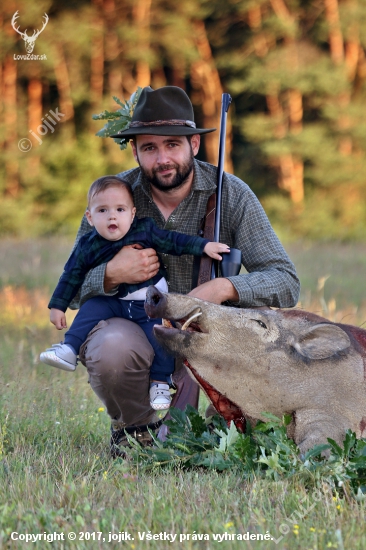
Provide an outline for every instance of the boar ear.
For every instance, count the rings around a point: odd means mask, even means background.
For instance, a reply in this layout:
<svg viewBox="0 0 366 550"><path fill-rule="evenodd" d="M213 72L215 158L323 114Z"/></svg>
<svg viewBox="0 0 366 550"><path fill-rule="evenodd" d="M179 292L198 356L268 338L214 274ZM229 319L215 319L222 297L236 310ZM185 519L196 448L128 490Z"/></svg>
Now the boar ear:
<svg viewBox="0 0 366 550"><path fill-rule="evenodd" d="M293 347L303 356L310 359L316 360L328 358L343 350L347 349L350 345L350 340L347 334L342 329L335 325L329 324L318 324L313 326L306 331L300 334L299 338L292 343Z"/></svg>

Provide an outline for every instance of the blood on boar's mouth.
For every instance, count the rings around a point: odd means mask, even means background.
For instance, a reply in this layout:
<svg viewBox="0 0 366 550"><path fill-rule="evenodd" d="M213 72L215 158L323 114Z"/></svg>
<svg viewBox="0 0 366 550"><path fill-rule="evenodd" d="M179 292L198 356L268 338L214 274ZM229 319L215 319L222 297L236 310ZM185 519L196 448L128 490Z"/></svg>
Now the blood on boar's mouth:
<svg viewBox="0 0 366 550"><path fill-rule="evenodd" d="M179 330L190 332L199 332L203 333L204 332L199 324L196 320L203 314L200 308L197 308L191 312L188 316L180 319L175 320L175 324ZM170 320L162 319L162 325L166 328L174 328Z"/></svg>

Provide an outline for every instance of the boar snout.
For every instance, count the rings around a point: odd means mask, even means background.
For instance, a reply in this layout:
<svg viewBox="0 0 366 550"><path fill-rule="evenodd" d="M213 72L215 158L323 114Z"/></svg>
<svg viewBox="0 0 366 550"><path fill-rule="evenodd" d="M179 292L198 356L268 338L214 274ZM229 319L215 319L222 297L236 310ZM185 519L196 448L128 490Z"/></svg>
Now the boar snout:
<svg viewBox="0 0 366 550"><path fill-rule="evenodd" d="M149 286L147 291L145 303L145 311L149 317L154 318L163 317L163 314L166 308L166 304L167 300L165 296L154 286Z"/></svg>

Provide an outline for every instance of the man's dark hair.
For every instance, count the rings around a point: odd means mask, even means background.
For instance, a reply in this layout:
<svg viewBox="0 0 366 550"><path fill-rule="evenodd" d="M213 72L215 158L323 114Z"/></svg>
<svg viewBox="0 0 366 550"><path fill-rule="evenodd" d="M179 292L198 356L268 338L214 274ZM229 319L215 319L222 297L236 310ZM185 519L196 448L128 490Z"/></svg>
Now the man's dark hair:
<svg viewBox="0 0 366 550"><path fill-rule="evenodd" d="M116 176L111 175L107 175L97 179L92 183L90 187L87 195L88 205L89 206L91 201L94 196L104 191L109 188L114 187L121 187L125 188L134 204L134 200L133 193L132 189L129 183Z"/></svg>

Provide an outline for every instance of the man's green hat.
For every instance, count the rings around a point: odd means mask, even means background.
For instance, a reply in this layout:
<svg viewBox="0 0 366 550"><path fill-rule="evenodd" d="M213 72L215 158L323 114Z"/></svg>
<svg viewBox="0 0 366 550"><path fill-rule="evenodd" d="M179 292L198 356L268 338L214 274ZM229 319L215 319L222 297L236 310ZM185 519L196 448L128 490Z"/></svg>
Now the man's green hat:
<svg viewBox="0 0 366 550"><path fill-rule="evenodd" d="M186 136L196 134L203 134L215 131L215 128L207 129L202 129L196 128L192 104L188 96L183 89L173 86L167 86L154 90L150 87L145 87L142 91L136 106L128 129L110 136L113 138L131 138L134 136L144 134L153 135L176 136Z"/></svg>

